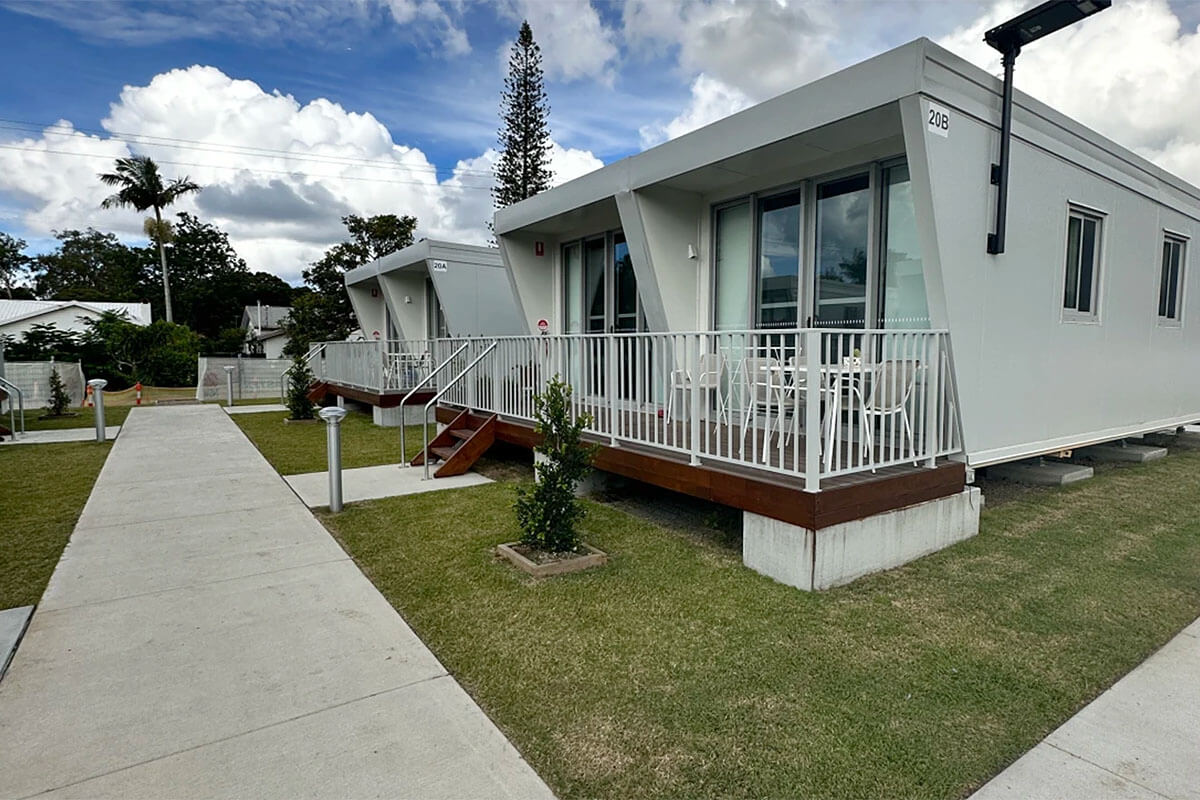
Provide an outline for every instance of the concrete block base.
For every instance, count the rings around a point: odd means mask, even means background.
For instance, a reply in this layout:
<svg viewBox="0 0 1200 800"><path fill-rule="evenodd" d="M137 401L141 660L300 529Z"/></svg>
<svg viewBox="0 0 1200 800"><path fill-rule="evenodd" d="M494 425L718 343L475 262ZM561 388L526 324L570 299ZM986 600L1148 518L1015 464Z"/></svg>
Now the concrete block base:
<svg viewBox="0 0 1200 800"><path fill-rule="evenodd" d="M978 534L982 492L976 487L966 487L961 493L814 531L749 512L743 512L743 561L746 566L783 583L808 591L826 589L848 583L866 574L896 567Z"/></svg>
<svg viewBox="0 0 1200 800"><path fill-rule="evenodd" d="M381 408L377 406L372 406L372 415L374 424L383 427L392 427L420 425L424 414L424 406L407 405L402 407L386 408Z"/></svg>
<svg viewBox="0 0 1200 800"><path fill-rule="evenodd" d="M1074 457L1100 462L1124 462L1141 463L1155 460L1166 457L1168 450L1164 447L1156 447L1139 444L1131 444L1123 442L1114 442L1085 448L1076 452Z"/></svg>
<svg viewBox="0 0 1200 800"><path fill-rule="evenodd" d="M1091 467L1074 464L1033 459L996 465L988 468L988 477L1035 485L1052 486L1060 486L1092 478L1095 472Z"/></svg>
<svg viewBox="0 0 1200 800"><path fill-rule="evenodd" d="M1194 432L1184 428L1182 432L1178 431L1164 431L1149 433L1141 437L1139 443L1150 446L1159 447L1171 447L1183 449L1195 449L1200 448L1200 433Z"/></svg>

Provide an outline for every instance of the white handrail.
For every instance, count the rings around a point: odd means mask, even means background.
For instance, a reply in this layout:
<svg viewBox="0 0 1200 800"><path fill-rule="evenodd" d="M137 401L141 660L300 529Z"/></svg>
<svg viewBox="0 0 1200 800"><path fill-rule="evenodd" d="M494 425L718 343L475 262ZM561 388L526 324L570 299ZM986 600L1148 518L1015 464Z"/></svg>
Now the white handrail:
<svg viewBox="0 0 1200 800"><path fill-rule="evenodd" d="M17 425L15 413L18 407L20 414L20 435L24 436L26 432L25 425L25 415L23 397L23 392L17 385L0 375L0 389L4 389L9 395L8 399L11 430L15 441L17 434ZM17 399L17 405L15 408L12 401L12 393L15 392Z"/></svg>
<svg viewBox="0 0 1200 800"><path fill-rule="evenodd" d="M407 393L402 399L400 403L401 425L400 424L401 442L401 460L407 460L405 442L404 408L407 402L418 390L442 371L449 363L469 346L469 343L463 343L460 347L440 364Z"/></svg>
<svg viewBox="0 0 1200 800"><path fill-rule="evenodd" d="M428 435L429 419L429 411L451 387L455 385L466 375L470 372L490 353L497 348L499 342L494 341L473 360L445 386L441 388L425 406L423 420L423 449L424 479L429 480L429 439ZM466 409L469 414L471 410L469 404Z"/></svg>

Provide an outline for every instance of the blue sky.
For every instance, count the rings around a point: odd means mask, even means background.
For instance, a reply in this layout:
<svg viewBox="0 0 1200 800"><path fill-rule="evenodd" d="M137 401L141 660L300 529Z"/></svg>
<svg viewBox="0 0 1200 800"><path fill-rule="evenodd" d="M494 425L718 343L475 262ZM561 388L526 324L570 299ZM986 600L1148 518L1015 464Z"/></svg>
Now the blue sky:
<svg viewBox="0 0 1200 800"><path fill-rule="evenodd" d="M254 268L268 269L295 281L302 266L338 238L339 213L415 213L424 233L476 241L486 238L487 191L505 54L521 18L529 17L545 57L558 179L568 179L923 34L992 69L991 54L978 42L983 28L1030 5L1014 0L885 0L875 3L816 0L799 4L773 0L497 0L343 0L321 4L291 0L127 2L123 0L0 0L0 118L35 126L0 125L0 229L24 237L35 251L51 244L51 230L92 225L135 240L142 221L128 212L99 212L95 173L118 155L143 151L212 188L207 197L182 206L222 225ZM1117 0L1113 9L1022 56L1019 85L1195 182L1200 182L1200 135L1195 131L1192 89L1200 78L1200 2ZM1090 94L1078 91L1079 66L1096 61ZM1141 108L1147 95L1157 100L1149 115ZM42 130L62 119L74 129Z"/></svg>

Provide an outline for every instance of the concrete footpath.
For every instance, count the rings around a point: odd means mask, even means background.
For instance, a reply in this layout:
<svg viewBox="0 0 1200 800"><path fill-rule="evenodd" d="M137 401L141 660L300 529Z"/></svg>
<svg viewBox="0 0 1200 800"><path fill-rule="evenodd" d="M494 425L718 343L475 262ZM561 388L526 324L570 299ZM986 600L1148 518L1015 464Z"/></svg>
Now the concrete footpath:
<svg viewBox="0 0 1200 800"><path fill-rule="evenodd" d="M1101 800L1108 798L1150 800L1200 798L1200 620L1198 620L973 795L971 800L1037 800L1041 798L1060 800Z"/></svg>
<svg viewBox="0 0 1200 800"><path fill-rule="evenodd" d="M551 798L552 794L519 754L426 648L221 409L215 406L179 406L131 411L0 688L0 797L255 797Z"/></svg>

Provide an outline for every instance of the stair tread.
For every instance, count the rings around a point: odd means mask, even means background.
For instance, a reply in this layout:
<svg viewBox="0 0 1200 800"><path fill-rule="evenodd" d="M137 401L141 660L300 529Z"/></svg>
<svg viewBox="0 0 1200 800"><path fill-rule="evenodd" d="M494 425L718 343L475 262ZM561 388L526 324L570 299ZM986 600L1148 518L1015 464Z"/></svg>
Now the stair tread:
<svg viewBox="0 0 1200 800"><path fill-rule="evenodd" d="M443 460L446 460L455 453L457 448L435 446L430 448L430 451Z"/></svg>
<svg viewBox="0 0 1200 800"><path fill-rule="evenodd" d="M470 429L464 428L462 429L455 429L449 430L449 434L454 437L459 439L466 440L475 434L475 429Z"/></svg>

